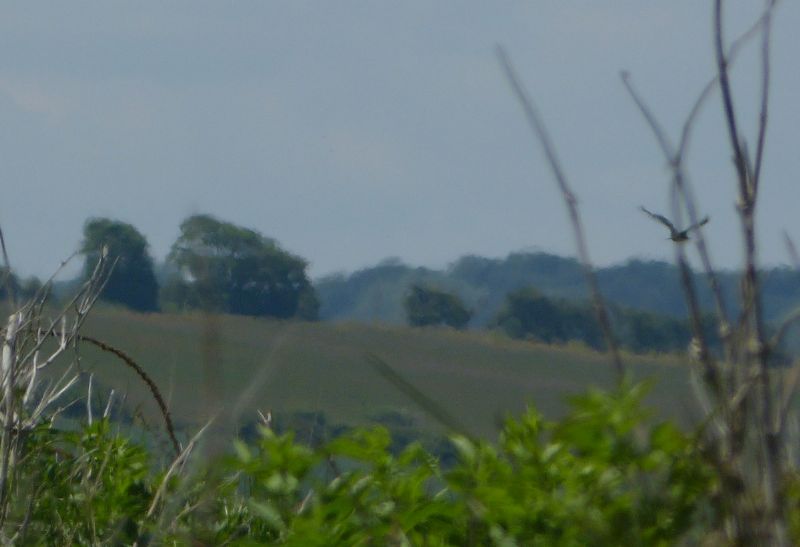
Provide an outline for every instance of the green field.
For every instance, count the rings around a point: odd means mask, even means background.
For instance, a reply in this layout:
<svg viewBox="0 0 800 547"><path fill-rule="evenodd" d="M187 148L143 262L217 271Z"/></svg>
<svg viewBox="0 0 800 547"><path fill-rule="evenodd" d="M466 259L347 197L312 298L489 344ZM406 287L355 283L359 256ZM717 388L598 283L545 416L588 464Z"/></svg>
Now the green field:
<svg viewBox="0 0 800 547"><path fill-rule="evenodd" d="M495 334L352 324L288 322L232 316L141 314L103 307L93 312L83 331L128 352L153 378L160 387L179 426L192 428L220 409L223 429L255 419L257 408L278 415L300 411L323 412L329 423L366 424L377 415L391 411L409 416L423 429L436 430L442 426L392 382L387 381L370 363L368 355L377 355L420 391L456 418L472 434L493 437L499 418L508 413L518 413L531 403L550 417L563 411L565 396L591 386L612 386L612 366L604 355L577 347L556 347L510 340ZM688 416L693 405L686 367L675 357L628 356L626 360L637 378L654 378L656 382L649 401L656 410L681 418ZM83 345L80 358L85 371L94 372L103 393L112 386L148 417L156 419L156 408L141 382L114 357Z"/></svg>

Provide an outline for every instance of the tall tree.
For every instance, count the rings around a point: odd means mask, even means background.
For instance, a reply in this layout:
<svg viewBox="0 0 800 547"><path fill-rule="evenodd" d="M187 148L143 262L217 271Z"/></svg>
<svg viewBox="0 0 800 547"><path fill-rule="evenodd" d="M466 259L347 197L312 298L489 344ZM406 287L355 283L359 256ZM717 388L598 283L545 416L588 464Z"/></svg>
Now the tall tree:
<svg viewBox="0 0 800 547"><path fill-rule="evenodd" d="M548 343L561 343L571 340L579 340L594 348L602 347L603 342L601 333L589 306L574 304L566 301L547 298L534 288L525 288L508 294L505 306L497 316L496 324L511 336L517 338L531 338Z"/></svg>
<svg viewBox="0 0 800 547"><path fill-rule="evenodd" d="M16 274L6 266L0 266L0 300L4 300L9 299L9 291L14 295L19 296L20 289L21 289L19 280Z"/></svg>
<svg viewBox="0 0 800 547"><path fill-rule="evenodd" d="M180 272L179 279L173 279L165 292L165 298L185 307L197 307L222 311L235 314L284 318L294 317L317 319L318 303L314 290L306 274L307 261L282 249L277 242L253 230L219 220L209 215L196 215L186 218L181 225L181 234L173 245L168 259Z"/></svg>
<svg viewBox="0 0 800 547"><path fill-rule="evenodd" d="M457 329L463 329L469 321L472 314L458 297L446 292L418 285L412 285L404 302L409 324L413 326L442 325L447 325Z"/></svg>
<svg viewBox="0 0 800 547"><path fill-rule="evenodd" d="M158 309L158 285L154 272L153 261L148 251L147 239L131 224L106 218L95 218L88 220L84 227L84 239L81 251L85 254L84 277L90 276L104 247L108 250L109 256L115 263L101 296L103 300L122 304L139 311L153 311Z"/></svg>

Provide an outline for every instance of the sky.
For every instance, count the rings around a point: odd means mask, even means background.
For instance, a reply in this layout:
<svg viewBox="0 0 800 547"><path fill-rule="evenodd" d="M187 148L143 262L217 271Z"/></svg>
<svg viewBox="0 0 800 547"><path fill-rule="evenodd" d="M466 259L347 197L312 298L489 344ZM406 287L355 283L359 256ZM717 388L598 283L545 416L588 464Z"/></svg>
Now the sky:
<svg viewBox="0 0 800 547"><path fill-rule="evenodd" d="M86 219L102 215L132 223L147 237L156 260L164 259L184 217L201 212L257 230L309 261L312 276L358 269L394 256L414 265L442 267L465 254L499 257L525 249L575 255L567 213L546 164L497 61L493 48L502 43L540 110L580 204L593 260L603 266L632 258L669 259L673 254L664 229L639 212L639 205L667 213L669 172L649 131L621 83L619 72L626 69L668 132L676 136L702 85L714 74L711 0L597 0L338 2L273 1L5 2L0 5L0 219L13 267L23 275L46 276L79 247ZM782 230L800 239L800 149L800 71L797 62L800 2L783 1L776 12L773 42L771 112L757 225L762 264L786 263ZM687 165L701 212L712 217L706 229L716 266L738 268L742 252L735 208L735 179L717 97L699 116ZM749 143L755 142L759 74L757 41L753 41L732 69L735 98ZM728 0L725 37L730 40L757 18L762 1Z"/></svg>

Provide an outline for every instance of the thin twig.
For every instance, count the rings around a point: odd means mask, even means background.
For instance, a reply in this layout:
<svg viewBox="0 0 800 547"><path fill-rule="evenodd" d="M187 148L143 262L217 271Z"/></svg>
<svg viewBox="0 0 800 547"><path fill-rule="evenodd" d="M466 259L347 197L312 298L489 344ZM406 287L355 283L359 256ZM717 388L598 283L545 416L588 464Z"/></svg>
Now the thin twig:
<svg viewBox="0 0 800 547"><path fill-rule="evenodd" d="M723 101L724 115L728 131L734 162L737 172L741 196L749 196L748 179L742 145L739 135L738 124L733 103L732 92L728 72L728 61L724 47L722 17L723 0L715 0L714 7L714 41L719 83ZM741 205L746 205L746 202Z"/></svg>
<svg viewBox="0 0 800 547"><path fill-rule="evenodd" d="M429 415L452 432L468 435L467 430L460 421L448 412L436 401L426 395L416 387L404 378L382 359L376 355L370 353L365 355L367 362L374 368L376 372L415 402L422 409Z"/></svg>
<svg viewBox="0 0 800 547"><path fill-rule="evenodd" d="M757 194L759 185L765 144L768 121L769 103L770 79L770 48L771 42L770 38L771 32L772 12L776 4L777 0L769 0L765 11L764 26L762 32L761 62L762 68L761 93L761 104L759 120L755 165L753 175L753 194Z"/></svg>
<svg viewBox="0 0 800 547"><path fill-rule="evenodd" d="M781 323L777 331L770 340L769 344L771 348L775 348L779 347L790 328L800 320L800 309L796 309L785 318Z"/></svg>
<svg viewBox="0 0 800 547"><path fill-rule="evenodd" d="M87 392L87 398L86 402L87 412L88 425L91 426L93 422L92 401L92 394L93 374L89 374L89 380Z"/></svg>
<svg viewBox="0 0 800 547"><path fill-rule="evenodd" d="M2 255L4 263L6 269L4 273L3 283L6 288L8 298L12 309L16 310L17 308L15 292L13 285L12 270L8 255L2 228L0 226L0 248L2 251Z"/></svg>
<svg viewBox="0 0 800 547"><path fill-rule="evenodd" d="M723 389L719 369L710 351L702 325L702 314L693 280L692 272L688 265L683 245L675 244L675 253L693 332L698 344L698 359L704 368L704 379L717 395L721 394ZM651 110L634 87L627 72L622 72L621 77L625 87L656 138L660 148L668 163L672 172L672 183L677 195L690 207L690 223L697 224L697 214L686 188L681 155L675 152L665 131ZM712 283L720 324L727 325L727 314L722 294L709 261L704 261L707 274ZM680 207L675 202L673 205L675 221L680 223ZM699 229L694 237L702 239L702 233Z"/></svg>
<svg viewBox="0 0 800 547"><path fill-rule="evenodd" d="M111 389L107 400L107 404L106 405L103 413L103 417L104 419L109 417L111 412L113 399L115 394L115 393L114 389Z"/></svg>
<svg viewBox="0 0 800 547"><path fill-rule="evenodd" d="M791 408L791 404L796 394L796 390L800 376L800 365L796 364L789 371L784 379L781 400L775 426L775 430L778 435L783 435L788 415Z"/></svg>
<svg viewBox="0 0 800 547"><path fill-rule="evenodd" d="M701 110L703 105L719 82L719 75L715 74L706 84L696 100L684 124L678 149L678 157L682 159L688 149L691 130L694 125L695 119ZM731 44L726 54L727 62L729 67L731 66L744 46L751 40L762 27L771 15L771 11L778 2L775 0L767 7L759 18L746 30L735 39Z"/></svg>
<svg viewBox="0 0 800 547"><path fill-rule="evenodd" d="M763 473L758 476L767 520L762 533L769 535L771 541L781 545L786 543L786 527L781 506L782 489L780 483L783 472L781 453L782 449L774 425L776 420L769 366L770 345L766 341L759 276L756 260L756 240L754 216L757 193L757 181L744 142L739 134L737 114L734 107L727 60L723 45L722 0L714 0L714 43L725 119L738 178L739 198L738 204L745 249L745 271L742 281L742 301L741 323L745 328L742 334L747 349L745 358L759 367L761 384L758 412L758 423L760 450L756 452L757 462L763 464ZM763 28L764 40L762 47L762 115L759 124L759 147L763 147L763 141L766 128L766 118L770 73L769 69L770 13L775 3L770 1L767 5L767 19ZM761 169L760 158L757 169Z"/></svg>
<svg viewBox="0 0 800 547"><path fill-rule="evenodd" d="M89 343L104 351L112 354L119 358L137 374L147 386L158 406L160 410L169 436L176 454L180 454L181 450L180 444L176 437L174 428L169 411L163 398L156 384L144 370L131 357L121 350L92 337L80 334L75 334L74 337L80 341ZM52 336L59 336L62 334L54 330Z"/></svg>
<svg viewBox="0 0 800 547"><path fill-rule="evenodd" d="M8 508L9 474L11 463L12 444L16 442L13 436L15 407L13 395L17 361L16 353L17 339L17 330L19 323L19 314L14 312L9 319L2 347L2 361L3 385L2 383L4 410L5 414L4 418L2 438L0 442L0 456L2 460L0 464L0 527L5 521Z"/></svg>
<svg viewBox="0 0 800 547"><path fill-rule="evenodd" d="M193 449L198 440L213 422L216 417L212 417L206 423L189 441L184 449L178 452L177 456L173 461L163 478L154 496L146 514L146 518L150 518L156 510L158 503L166 488L169 480L184 462Z"/></svg>
<svg viewBox="0 0 800 547"><path fill-rule="evenodd" d="M599 287L589 253L575 195L570 188L547 130L532 100L518 77L504 48L498 45L496 49L496 53L508 81L524 112L528 124L540 142L552 173L568 209L578 253L591 294L597 319L602 331L617 374L618 384L622 384L625 377L625 369L611 324L606 305Z"/></svg>
<svg viewBox="0 0 800 547"><path fill-rule="evenodd" d="M724 115L736 170L739 212L745 249L745 266L742 281L742 310L732 330L716 275L712 267L702 232L698 232L695 241L715 298L725 359L718 365L706 351L702 337L698 339L701 360L706 362L706 385L715 396L714 409L707 409L706 418L719 426L718 436L709 438L714 449L712 456L734 481L727 489L733 508L726 534L736 543L750 543L756 538L761 542L780 545L786 544L786 529L781 507L782 489L778 482L784 473L781 455L783 448L779 442L797 373L790 374L785 385L789 391L774 408L773 399L781 396L773 390L769 360L770 350L781 341L792 321L792 316L784 323L770 343L766 343L756 252L754 213L765 145L769 100L769 50L772 11L778 0L767 0L765 9L758 21L725 50L722 27L722 0L714 0L714 45L718 73L703 89L684 124L677 151L673 150L664 131L624 74L623 81L654 133L672 171L672 191L673 215L678 222L683 204L693 224L697 222L695 203L684 167L691 131L700 110L717 84L720 88ZM755 162L751 161L745 141L741 137L729 76L731 63L742 47L758 31L762 31L761 106ZM683 247L675 248L694 331L702 336L702 326L690 272ZM755 522L745 497L758 497L764 505L763 520ZM785 235L790 254L797 259L790 239Z"/></svg>
<svg viewBox="0 0 800 547"><path fill-rule="evenodd" d="M785 245L790 258L795 269L800 271L800 256L794 243L788 232L784 231L783 233Z"/></svg>

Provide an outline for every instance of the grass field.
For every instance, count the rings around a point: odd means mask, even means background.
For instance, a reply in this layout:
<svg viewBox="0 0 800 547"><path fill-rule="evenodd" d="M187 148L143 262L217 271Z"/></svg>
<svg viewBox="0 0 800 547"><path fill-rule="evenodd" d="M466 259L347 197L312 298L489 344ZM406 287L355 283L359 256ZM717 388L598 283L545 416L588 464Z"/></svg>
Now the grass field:
<svg viewBox="0 0 800 547"><path fill-rule="evenodd" d="M84 331L127 352L149 373L160 387L179 426L193 428L221 410L220 428L232 431L233 425L255 420L257 408L278 415L300 411L323 412L329 423L365 424L378 415L395 411L412 418L422 429L437 430L442 426L398 387L381 376L369 362L369 355L377 356L476 435L493 437L500 416L521 411L530 403L548 416L557 416L564 408L564 397L590 386L612 386L613 372L606 356L582 348L549 346L510 340L492 333L465 333L442 329L416 329L355 324L303 323L229 316L141 314L110 308L99 308L91 316ZM683 419L693 406L686 368L674 357L627 356L636 378L653 378L655 382L649 401L656 410ZM84 345L81 351L83 369L93 373L102 391L113 387L154 421L158 410L141 382L114 357Z"/></svg>

